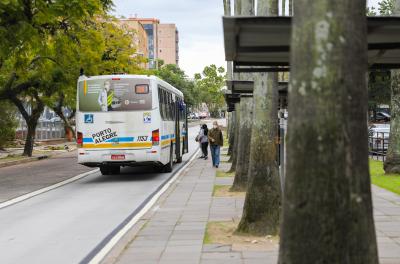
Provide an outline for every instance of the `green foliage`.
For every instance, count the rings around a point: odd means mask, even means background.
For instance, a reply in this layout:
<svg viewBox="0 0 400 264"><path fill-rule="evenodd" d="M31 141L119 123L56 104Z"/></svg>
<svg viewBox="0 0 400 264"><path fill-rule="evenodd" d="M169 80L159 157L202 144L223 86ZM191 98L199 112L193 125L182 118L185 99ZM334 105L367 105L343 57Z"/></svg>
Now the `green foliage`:
<svg viewBox="0 0 400 264"><path fill-rule="evenodd" d="M205 67L202 74L195 74L195 83L199 90L201 101L206 103L212 116L217 115L219 109L221 109L224 105L224 97L221 89L225 84L226 77L225 74L225 69L222 67L217 68L216 65L211 65Z"/></svg>
<svg viewBox="0 0 400 264"><path fill-rule="evenodd" d="M379 15L382 16L389 16L393 14L395 9L395 0L382 0L378 3L378 7ZM378 15L377 11L375 7L370 7L372 8L367 7L367 15L370 16L376 16Z"/></svg>
<svg viewBox="0 0 400 264"><path fill-rule="evenodd" d="M374 184L380 187L395 193L400 194L400 175L396 174L386 175L383 169L383 162L374 160L370 160L370 172L373 185Z"/></svg>
<svg viewBox="0 0 400 264"><path fill-rule="evenodd" d="M17 110L9 103L3 103L1 104L0 105L0 114L1 112L0 119L0 149L4 147L7 142L13 140L15 136L15 131L17 126L17 122L15 120Z"/></svg>
<svg viewBox="0 0 400 264"><path fill-rule="evenodd" d="M188 106L193 106L197 105L201 103L201 99L197 90L197 86L195 86L194 82L188 79L184 71L180 69L177 65L172 64L168 64L163 66L157 71L155 71L155 74L162 79L178 89L184 94L185 101Z"/></svg>
<svg viewBox="0 0 400 264"><path fill-rule="evenodd" d="M216 177L234 177L235 175L235 173L233 172L226 172L221 170L217 170L216 175Z"/></svg>
<svg viewBox="0 0 400 264"><path fill-rule="evenodd" d="M88 0L84 1L68 0L49 1L45 0L28 1L22 0L2 0L0 4L0 100L8 100L13 102L28 123L35 123L43 110L43 106L58 107L67 106L75 108L75 99L76 81L83 68L87 75L110 74L118 72L133 73L138 73L142 72L139 66L144 60L139 57L135 57L136 48L132 45L133 33L118 27L116 21L105 13L113 7L112 0ZM28 113L22 104L28 99L33 103L32 113Z"/></svg>
<svg viewBox="0 0 400 264"><path fill-rule="evenodd" d="M368 91L368 99L369 109L373 110L380 104L390 104L390 96L391 92L390 88L391 84L390 71L380 70L376 70L369 72Z"/></svg>
<svg viewBox="0 0 400 264"><path fill-rule="evenodd" d="M385 16L389 16L393 14L395 9L395 0L383 0L377 4L380 6L378 8L380 15Z"/></svg>

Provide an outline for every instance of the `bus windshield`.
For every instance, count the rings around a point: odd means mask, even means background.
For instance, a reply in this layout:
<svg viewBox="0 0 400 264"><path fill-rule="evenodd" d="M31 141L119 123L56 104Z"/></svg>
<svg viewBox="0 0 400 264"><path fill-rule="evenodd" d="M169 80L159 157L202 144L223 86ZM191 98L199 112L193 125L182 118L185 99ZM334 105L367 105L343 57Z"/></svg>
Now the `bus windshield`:
<svg viewBox="0 0 400 264"><path fill-rule="evenodd" d="M152 93L149 80L141 79L116 78L114 79L98 79L86 80L79 82L78 89L79 110L83 112L95 112L124 111L147 110L152 110Z"/></svg>

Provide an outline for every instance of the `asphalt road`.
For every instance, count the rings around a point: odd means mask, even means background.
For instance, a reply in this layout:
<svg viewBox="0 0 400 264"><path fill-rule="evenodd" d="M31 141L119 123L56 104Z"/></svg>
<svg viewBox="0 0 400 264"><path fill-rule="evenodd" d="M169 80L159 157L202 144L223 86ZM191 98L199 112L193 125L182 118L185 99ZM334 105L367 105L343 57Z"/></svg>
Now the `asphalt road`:
<svg viewBox="0 0 400 264"><path fill-rule="evenodd" d="M63 153L49 159L42 160L8 167L0 168L0 202L2 202L48 186L65 180L79 174L93 170L93 168L90 168L77 164L77 151L72 151L74 152Z"/></svg>
<svg viewBox="0 0 400 264"><path fill-rule="evenodd" d="M79 263L108 235L145 201L149 196L172 175L156 173L150 168L123 168L120 175L103 176L99 173L92 174L77 181L0 210L0 263L4 264L13 263L38 263L42 264L51 263ZM189 145L190 153L185 155L183 164L175 164L174 171L178 170L198 148L194 138L198 131L198 126L189 129ZM49 172L44 163L40 168L45 173L59 174L63 171L61 167ZM31 173L28 169L21 173ZM65 162L64 167L67 167L69 163Z"/></svg>

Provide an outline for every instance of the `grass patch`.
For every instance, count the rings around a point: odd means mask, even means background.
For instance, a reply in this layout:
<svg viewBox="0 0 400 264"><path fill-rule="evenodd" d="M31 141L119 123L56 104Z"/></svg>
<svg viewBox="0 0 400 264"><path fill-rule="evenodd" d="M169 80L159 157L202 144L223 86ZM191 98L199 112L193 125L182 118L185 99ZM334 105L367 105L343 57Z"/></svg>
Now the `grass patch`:
<svg viewBox="0 0 400 264"><path fill-rule="evenodd" d="M234 177L235 173L233 172L226 172L221 170L217 170L216 175L216 177Z"/></svg>
<svg viewBox="0 0 400 264"><path fill-rule="evenodd" d="M269 251L276 250L279 245L279 238L270 236L256 236L245 234L240 234L234 233L238 225L238 221L226 221L222 222L210 222L207 224L204 241L204 244L217 244L232 245L232 250L256 250Z"/></svg>
<svg viewBox="0 0 400 264"><path fill-rule="evenodd" d="M209 228L210 222L208 222L206 226L206 229L203 241L203 244L211 244L212 242L209 232Z"/></svg>
<svg viewBox="0 0 400 264"><path fill-rule="evenodd" d="M230 191L231 186L229 185L214 185L213 192L213 196L216 197L245 197L245 192L236 192Z"/></svg>
<svg viewBox="0 0 400 264"><path fill-rule="evenodd" d="M400 195L400 175L398 174L390 174L386 175L383 169L383 163L382 161L370 160L369 162L371 178L373 184L390 191Z"/></svg>
<svg viewBox="0 0 400 264"><path fill-rule="evenodd" d="M223 138L223 146L225 147L229 147L229 140L226 134L225 134Z"/></svg>
<svg viewBox="0 0 400 264"><path fill-rule="evenodd" d="M214 185L212 195L213 196L217 195L215 194L217 193L222 189L224 188L224 185Z"/></svg>
<svg viewBox="0 0 400 264"><path fill-rule="evenodd" d="M14 154L10 155L6 156L8 157L0 158L0 161L4 162L13 161L24 159L28 158L25 156L19 155L15 155Z"/></svg>

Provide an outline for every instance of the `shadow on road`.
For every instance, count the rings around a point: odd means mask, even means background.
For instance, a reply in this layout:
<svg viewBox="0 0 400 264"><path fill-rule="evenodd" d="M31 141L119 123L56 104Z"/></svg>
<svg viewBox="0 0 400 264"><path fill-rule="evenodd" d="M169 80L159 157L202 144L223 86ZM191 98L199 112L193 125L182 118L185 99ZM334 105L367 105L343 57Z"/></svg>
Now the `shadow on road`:
<svg viewBox="0 0 400 264"><path fill-rule="evenodd" d="M140 167L129 167L121 168L121 173L116 175L100 175L100 176L93 179L87 181L86 184L97 183L117 182L121 182L125 181L127 182L131 182L138 181L136 182L146 181L150 181L156 178L157 177L162 177L163 173L158 173L155 168L147 166L142 166Z"/></svg>

